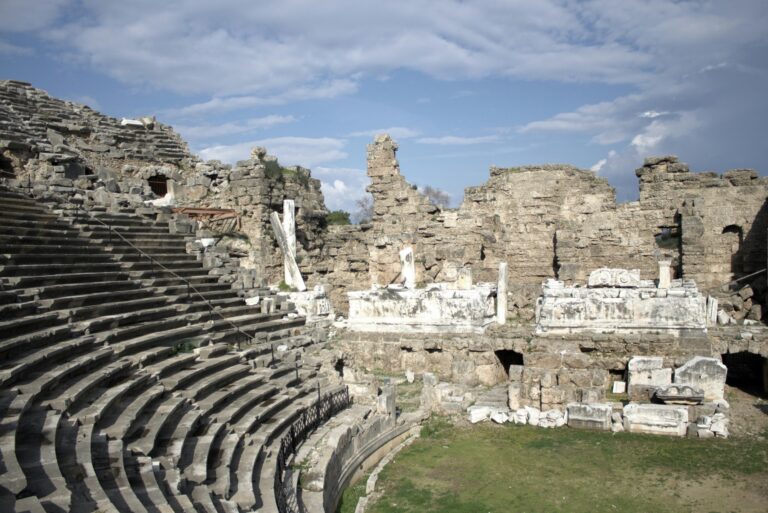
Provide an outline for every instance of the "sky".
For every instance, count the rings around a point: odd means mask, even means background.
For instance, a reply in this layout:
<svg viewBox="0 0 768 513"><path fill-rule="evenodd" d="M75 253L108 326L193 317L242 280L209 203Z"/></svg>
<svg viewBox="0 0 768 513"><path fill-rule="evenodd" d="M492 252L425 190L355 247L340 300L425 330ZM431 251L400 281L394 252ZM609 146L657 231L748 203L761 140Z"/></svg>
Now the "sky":
<svg viewBox="0 0 768 513"><path fill-rule="evenodd" d="M0 79L25 80L57 97L77 101L115 117L154 116L178 130L198 156L232 163L249 157L251 146L264 146L285 165L303 165L321 180L327 208L354 211L355 201L366 195L365 152L375 133L387 132L398 142L401 173L413 184L444 189L457 207L466 187L486 183L489 167L563 162L596 172L615 186L620 202L638 198L636 169L648 155L676 154L695 171L718 171L747 167L768 174L768 2L764 0L689 1L653 0L473 0L346 1L164 0L0 0Z"/></svg>

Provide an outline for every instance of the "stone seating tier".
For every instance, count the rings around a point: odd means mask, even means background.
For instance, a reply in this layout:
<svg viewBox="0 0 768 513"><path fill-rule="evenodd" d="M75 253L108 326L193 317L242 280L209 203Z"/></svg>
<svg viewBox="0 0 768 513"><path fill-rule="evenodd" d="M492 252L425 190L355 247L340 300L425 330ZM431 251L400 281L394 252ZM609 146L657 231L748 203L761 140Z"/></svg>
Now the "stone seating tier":
<svg viewBox="0 0 768 513"><path fill-rule="evenodd" d="M316 375L319 364L306 365L301 356L315 341L305 332L304 321L286 301L273 295L276 309L268 314L248 305L229 285L220 283L196 258L185 253L185 237L168 233L168 225L126 211L93 213L156 260L151 263L117 235L86 216L52 205L44 205L16 192L0 189L0 206L8 215L0 219L0 400L0 458L4 464L0 479L0 508L4 511L79 511L132 512L235 511L274 504L273 486L264 484L274 478L273 448L302 407L315 400L317 387L328 385ZM186 281L157 267L160 262L190 280L200 294L187 295Z"/></svg>

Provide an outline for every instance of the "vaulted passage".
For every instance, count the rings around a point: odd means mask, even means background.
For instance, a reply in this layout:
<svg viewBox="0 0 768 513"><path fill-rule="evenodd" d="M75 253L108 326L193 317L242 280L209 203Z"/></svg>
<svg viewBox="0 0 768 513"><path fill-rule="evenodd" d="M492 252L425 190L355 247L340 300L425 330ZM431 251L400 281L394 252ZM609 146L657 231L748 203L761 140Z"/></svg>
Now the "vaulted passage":
<svg viewBox="0 0 768 513"><path fill-rule="evenodd" d="M768 392L768 361L766 358L756 354L745 352L740 352L736 353L728 353L722 355L723 362L728 368L726 381L728 385L733 386L752 394L758 395L762 395Z"/></svg>

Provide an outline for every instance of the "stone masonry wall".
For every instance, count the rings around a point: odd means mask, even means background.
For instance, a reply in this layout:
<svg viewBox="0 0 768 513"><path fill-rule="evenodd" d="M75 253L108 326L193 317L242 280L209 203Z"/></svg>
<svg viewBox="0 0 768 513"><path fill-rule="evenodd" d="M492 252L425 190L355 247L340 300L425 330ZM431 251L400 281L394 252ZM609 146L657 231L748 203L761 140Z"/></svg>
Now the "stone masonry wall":
<svg viewBox="0 0 768 513"><path fill-rule="evenodd" d="M525 320L531 319L533 302L542 281L553 276L568 283L583 283L591 270L601 267L637 268L645 279L655 279L658 259L671 259L677 277L693 278L704 291L711 292L719 285L765 267L768 181L751 170L732 170L721 176L711 173L691 174L687 166L672 156L649 158L636 173L640 180L640 201L616 205L614 189L594 173L564 165L529 166L517 168L492 168L487 184L466 189L463 204L455 210L437 208L402 177L396 156L397 144L386 135L378 137L368 148L369 191L374 197L374 213L370 235L370 282L385 285L396 279L399 271L398 253L404 246L413 246L417 267L417 282L454 281L460 267L471 267L476 281L495 281L499 262L505 261L509 264L511 318Z"/></svg>

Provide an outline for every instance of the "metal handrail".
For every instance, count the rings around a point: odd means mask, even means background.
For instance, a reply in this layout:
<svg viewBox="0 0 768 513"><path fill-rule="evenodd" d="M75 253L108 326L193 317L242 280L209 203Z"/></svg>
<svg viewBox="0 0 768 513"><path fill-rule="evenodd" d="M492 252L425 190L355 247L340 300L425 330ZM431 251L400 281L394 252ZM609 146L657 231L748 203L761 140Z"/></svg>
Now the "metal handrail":
<svg viewBox="0 0 768 513"><path fill-rule="evenodd" d="M318 382L318 398L314 403L300 410L298 417L291 425L287 432L280 441L280 446L277 452L273 487L277 509L279 513L306 513L307 509L294 493L288 490L284 480L290 456L296 453L297 449L318 426L326 422L329 418L350 405L351 401L348 387L344 386L340 389L321 396Z"/></svg>
<svg viewBox="0 0 768 513"><path fill-rule="evenodd" d="M713 291L721 288L727 286L734 284L746 279L760 274L767 271L768 268L763 268L763 269L727 282L708 289L707 288L707 292Z"/></svg>
<svg viewBox="0 0 768 513"><path fill-rule="evenodd" d="M176 273L162 264L140 248L136 246L111 225L97 218L74 202L67 201L67 205L74 207L76 214L75 221L79 220L79 213L82 212L91 219L107 228L111 239L112 230L121 239L140 254L149 260L151 265L156 265L180 280L186 284L187 288L187 298L190 298L190 290L194 292L208 307L209 311L209 320L214 312L219 316L221 320L230 325L239 334L244 336L246 341L252 338L249 335L221 314L221 312L215 311L213 305L192 285L190 281ZM238 338L237 342L238 350L240 349L240 341ZM154 275L154 267L152 271Z"/></svg>

